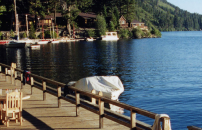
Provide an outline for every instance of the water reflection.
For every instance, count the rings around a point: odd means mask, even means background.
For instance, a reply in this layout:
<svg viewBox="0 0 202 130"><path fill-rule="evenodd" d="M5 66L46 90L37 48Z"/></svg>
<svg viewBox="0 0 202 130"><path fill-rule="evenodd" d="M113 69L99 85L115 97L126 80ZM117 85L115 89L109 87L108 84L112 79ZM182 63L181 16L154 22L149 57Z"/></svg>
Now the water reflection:
<svg viewBox="0 0 202 130"><path fill-rule="evenodd" d="M17 68L22 69L31 70L31 66L30 66L31 61L30 54L31 52L29 48L6 48L3 46L0 47L1 51L0 56L1 58L0 59L1 63L8 64L6 65L11 65L12 62L15 62L17 66Z"/></svg>

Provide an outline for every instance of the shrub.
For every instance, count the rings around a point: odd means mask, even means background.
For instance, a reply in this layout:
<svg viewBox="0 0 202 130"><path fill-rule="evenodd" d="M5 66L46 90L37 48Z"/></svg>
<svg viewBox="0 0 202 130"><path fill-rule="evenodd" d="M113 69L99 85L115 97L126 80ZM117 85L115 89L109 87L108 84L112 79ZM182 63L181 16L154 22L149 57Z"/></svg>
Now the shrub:
<svg viewBox="0 0 202 130"><path fill-rule="evenodd" d="M44 38L51 38L50 31L48 30L49 31L45 31L44 34Z"/></svg>
<svg viewBox="0 0 202 130"><path fill-rule="evenodd" d="M130 33L128 29L120 29L119 34L119 38L129 38L130 37Z"/></svg>
<svg viewBox="0 0 202 130"><path fill-rule="evenodd" d="M2 39L3 35L1 31L0 34L0 38L2 41L3 37Z"/></svg>
<svg viewBox="0 0 202 130"><path fill-rule="evenodd" d="M21 33L20 36L22 38L26 38L27 36L25 32L23 33Z"/></svg>
<svg viewBox="0 0 202 130"><path fill-rule="evenodd" d="M35 33L35 29L33 24L32 22L29 33L29 38L31 39L35 39L36 37Z"/></svg>
<svg viewBox="0 0 202 130"><path fill-rule="evenodd" d="M102 15L97 15L97 18L96 27L98 31L98 35L100 36L105 34L106 30L107 32L106 25L107 25L105 19Z"/></svg>
<svg viewBox="0 0 202 130"><path fill-rule="evenodd" d="M136 29L135 27L132 31L133 35L134 38L138 38L139 39L143 37L144 37L144 33L138 26Z"/></svg>
<svg viewBox="0 0 202 130"><path fill-rule="evenodd" d="M95 31L93 30L87 30L87 33L88 37L95 37Z"/></svg>
<svg viewBox="0 0 202 130"><path fill-rule="evenodd" d="M10 35L10 37L14 37L14 32L11 28Z"/></svg>
<svg viewBox="0 0 202 130"><path fill-rule="evenodd" d="M154 28L153 28L151 32L153 34L157 36L157 37L161 37L161 33L158 29Z"/></svg>

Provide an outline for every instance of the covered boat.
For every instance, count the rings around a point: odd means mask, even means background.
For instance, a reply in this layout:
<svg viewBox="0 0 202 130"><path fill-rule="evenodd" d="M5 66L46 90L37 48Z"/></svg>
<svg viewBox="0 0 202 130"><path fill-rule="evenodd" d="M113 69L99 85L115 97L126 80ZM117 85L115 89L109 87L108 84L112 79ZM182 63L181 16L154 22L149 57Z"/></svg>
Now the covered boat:
<svg viewBox="0 0 202 130"><path fill-rule="evenodd" d="M118 99L120 95L124 90L124 87L121 81L118 77L119 76L91 76L93 77L89 77L83 78L77 81L73 86L74 86L79 89L84 91L91 92L93 89L96 90L96 94L98 94L99 91L101 91L103 92L103 96L111 99L114 100L118 101ZM111 104L109 104L110 109L117 112L122 113L123 113L123 108L121 108Z"/></svg>

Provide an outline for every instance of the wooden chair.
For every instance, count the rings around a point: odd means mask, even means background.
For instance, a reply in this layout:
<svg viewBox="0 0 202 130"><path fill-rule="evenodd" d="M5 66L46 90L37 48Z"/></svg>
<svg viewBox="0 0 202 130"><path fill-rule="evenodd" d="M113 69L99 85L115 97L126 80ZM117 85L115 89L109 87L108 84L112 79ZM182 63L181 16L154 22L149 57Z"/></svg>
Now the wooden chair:
<svg viewBox="0 0 202 130"><path fill-rule="evenodd" d="M2 110L2 120L5 125L5 122L7 127L9 126L9 122L11 118L12 119L16 121L16 124L19 120L20 122L21 127L22 125L22 92L13 92L6 94L6 101L4 105L4 108ZM8 114L12 114L12 118L8 116L10 115Z"/></svg>

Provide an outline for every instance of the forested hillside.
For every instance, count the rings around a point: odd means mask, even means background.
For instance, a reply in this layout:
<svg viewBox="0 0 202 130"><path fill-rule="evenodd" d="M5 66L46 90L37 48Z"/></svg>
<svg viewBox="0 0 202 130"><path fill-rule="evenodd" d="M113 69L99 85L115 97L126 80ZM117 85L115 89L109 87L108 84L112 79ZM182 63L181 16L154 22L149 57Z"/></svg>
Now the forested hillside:
<svg viewBox="0 0 202 130"><path fill-rule="evenodd" d="M101 14L106 17L111 16L109 17L114 17L113 21L118 21L118 19L122 14L126 18L128 22L132 21L134 19L138 20L142 22L145 22L147 26L151 29L153 28L157 28L161 31L189 30L198 30L202 29L202 16L198 14L192 14L177 7L167 2L167 0L16 0L17 9L17 13L21 14L25 14L29 13L34 15L43 17L48 14L56 12L58 13L62 13L67 20L69 27L74 22L75 18L78 14L78 12L93 12L99 14ZM7 17L14 18L14 0L0 0L0 15L7 15ZM10 25L13 21L5 21ZM0 19L0 23L4 20Z"/></svg>

